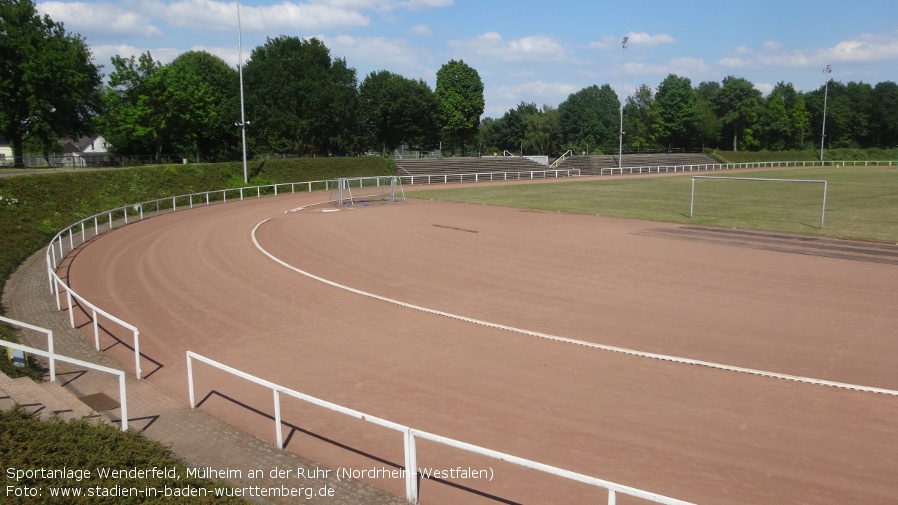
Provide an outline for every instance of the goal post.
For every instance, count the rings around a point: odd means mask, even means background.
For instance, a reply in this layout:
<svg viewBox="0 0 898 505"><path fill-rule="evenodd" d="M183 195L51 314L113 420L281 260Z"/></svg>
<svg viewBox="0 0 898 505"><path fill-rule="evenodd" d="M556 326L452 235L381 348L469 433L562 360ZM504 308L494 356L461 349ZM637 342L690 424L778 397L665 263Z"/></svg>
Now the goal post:
<svg viewBox="0 0 898 505"><path fill-rule="evenodd" d="M330 199L336 206L347 206L406 202L400 177L394 176L372 176L367 177L339 178L335 179Z"/></svg>
<svg viewBox="0 0 898 505"><path fill-rule="evenodd" d="M825 220L826 198L828 186L828 182L824 180L792 179L753 178L749 177L735 177L713 176L693 176L692 181L689 219L694 217L695 198L696 188L696 179L722 180L760 182L769 183L797 183L822 184L823 188L821 209L820 214L820 228L823 229Z"/></svg>

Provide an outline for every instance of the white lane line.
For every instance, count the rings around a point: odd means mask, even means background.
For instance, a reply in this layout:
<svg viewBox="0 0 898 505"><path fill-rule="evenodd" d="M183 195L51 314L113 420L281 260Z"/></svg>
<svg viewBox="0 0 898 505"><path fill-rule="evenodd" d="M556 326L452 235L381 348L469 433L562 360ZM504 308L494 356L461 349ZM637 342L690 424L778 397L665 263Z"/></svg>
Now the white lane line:
<svg viewBox="0 0 898 505"><path fill-rule="evenodd" d="M255 226L251 234L253 242L257 249L274 261L300 274L323 283L357 294L403 307L457 320L544 339L640 357L710 368L771 378L781 379L816 385L866 392L898 396L898 391L811 378L728 365L718 363L640 351L590 342L527 330L471 318L411 304L340 284L305 271L290 264L274 256L260 245L256 237L256 231L271 218L262 221Z"/></svg>

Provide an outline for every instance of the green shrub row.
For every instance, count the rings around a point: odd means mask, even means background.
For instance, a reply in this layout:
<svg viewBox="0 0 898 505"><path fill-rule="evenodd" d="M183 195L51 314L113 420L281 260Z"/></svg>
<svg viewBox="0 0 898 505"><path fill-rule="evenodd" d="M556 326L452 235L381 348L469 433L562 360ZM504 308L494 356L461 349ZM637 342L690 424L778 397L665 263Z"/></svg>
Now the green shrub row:
<svg viewBox="0 0 898 505"><path fill-rule="evenodd" d="M718 157L731 163L768 162L781 161L820 161L820 148L797 151L725 151L717 150L712 153ZM898 161L898 149L882 149L878 148L862 149L842 148L844 149L825 149L824 154L824 161Z"/></svg>

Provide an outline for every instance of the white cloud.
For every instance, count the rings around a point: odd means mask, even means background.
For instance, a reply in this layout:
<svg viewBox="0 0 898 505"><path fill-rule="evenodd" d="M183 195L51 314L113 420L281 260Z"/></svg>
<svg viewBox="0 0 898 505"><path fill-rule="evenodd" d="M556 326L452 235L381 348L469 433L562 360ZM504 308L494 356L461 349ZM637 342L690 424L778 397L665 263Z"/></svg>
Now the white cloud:
<svg viewBox="0 0 898 505"><path fill-rule="evenodd" d="M774 85L769 83L762 83L754 83L754 88L762 92L763 95L767 95L774 89Z"/></svg>
<svg viewBox="0 0 898 505"><path fill-rule="evenodd" d="M297 3L286 1L279 4L254 6L240 4L240 21L242 30L265 32L278 31L286 29L316 30L343 29L370 25L371 19L359 12L336 5L340 2L324 3L315 2L307 3ZM236 2L222 2L210 0L182 0L170 3L158 2L148 2L142 5L146 8L151 8L171 26L203 30L234 30L238 20Z"/></svg>
<svg viewBox="0 0 898 505"><path fill-rule="evenodd" d="M158 38L163 35L162 31L151 22L152 18L118 4L109 3L58 2L52 1L35 4L40 14L48 15L55 21L63 22L67 31L77 33L87 33L128 38L133 37Z"/></svg>
<svg viewBox="0 0 898 505"><path fill-rule="evenodd" d="M330 37L318 36L331 51L333 57L345 57L349 66L357 69L359 82L363 80L368 73L385 69L409 78L418 79L423 79L433 84L436 72L432 67L432 57L426 49L402 39L389 39L381 37L355 37L344 35Z"/></svg>
<svg viewBox="0 0 898 505"><path fill-rule="evenodd" d="M652 47L664 44L671 44L676 42L676 39L665 33L653 35L651 35L645 32L631 32L626 36L630 37L627 43L640 46Z"/></svg>
<svg viewBox="0 0 898 505"><path fill-rule="evenodd" d="M898 65L898 31L884 34L861 34L839 42L832 47L808 51L784 49L781 43L770 41L766 42L761 51L755 51L743 46L737 47L734 51L735 55L720 59L718 63L723 66L736 69L754 69L768 67L778 67L799 69L819 67L834 63L873 63L893 61Z"/></svg>
<svg viewBox="0 0 898 505"><path fill-rule="evenodd" d="M522 63L535 64L549 62L555 62L572 61L570 54L563 46L553 39L543 35L524 37L505 42L501 35L495 32L488 32L474 38L450 40L447 45L452 49L466 57L482 61L500 61L510 63Z"/></svg>
<svg viewBox="0 0 898 505"><path fill-rule="evenodd" d="M534 103L538 106L545 104L555 106L566 99L571 94L583 88L568 83L532 81L510 85L486 86L485 93L487 108L484 112L484 116L498 118L522 102Z"/></svg>
<svg viewBox="0 0 898 505"><path fill-rule="evenodd" d="M645 47L652 47L665 44L672 44L676 42L676 39L665 33L653 35L643 32L631 32L626 35L628 39L628 46ZM599 40L588 43L588 47L599 50L620 49L623 37L609 35L605 35Z"/></svg>
<svg viewBox="0 0 898 505"><path fill-rule="evenodd" d="M432 32L429 26L422 24L418 24L409 29L409 33L421 36L431 36Z"/></svg>

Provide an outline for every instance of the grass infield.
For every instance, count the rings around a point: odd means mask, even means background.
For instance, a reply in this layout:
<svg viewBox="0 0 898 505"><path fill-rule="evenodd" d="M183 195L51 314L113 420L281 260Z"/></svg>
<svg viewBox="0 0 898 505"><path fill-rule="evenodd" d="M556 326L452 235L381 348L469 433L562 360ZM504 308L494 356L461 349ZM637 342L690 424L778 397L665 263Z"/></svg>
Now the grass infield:
<svg viewBox="0 0 898 505"><path fill-rule="evenodd" d="M406 196L445 201L486 204L551 211L601 215L657 221L799 234L898 243L898 170L891 168L830 167L803 169L781 169L757 172L734 171L722 172L699 172L667 177L629 177L610 179L572 180L559 183L488 186L453 189L449 187L424 191L406 192ZM689 218L692 175L781 179L818 179L828 181L824 229L819 228L823 189L822 184L716 180L696 179L695 217Z"/></svg>

